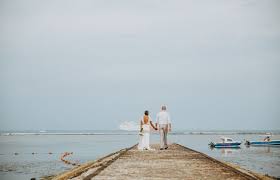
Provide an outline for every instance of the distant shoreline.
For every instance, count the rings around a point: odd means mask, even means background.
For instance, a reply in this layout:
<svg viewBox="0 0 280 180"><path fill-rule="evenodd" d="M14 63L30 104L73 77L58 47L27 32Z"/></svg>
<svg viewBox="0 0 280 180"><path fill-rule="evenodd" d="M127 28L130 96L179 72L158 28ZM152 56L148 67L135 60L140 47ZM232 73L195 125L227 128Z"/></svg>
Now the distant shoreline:
<svg viewBox="0 0 280 180"><path fill-rule="evenodd" d="M42 132L18 132L14 131L16 132L2 132L1 131L0 136L16 136L35 135L137 135L139 131L107 131L101 132L103 131L95 132L50 132L46 131ZM247 130L249 131L176 131L170 132L170 135L266 135L269 133L273 135L279 135L280 131L253 131ZM158 132L151 132L155 134Z"/></svg>

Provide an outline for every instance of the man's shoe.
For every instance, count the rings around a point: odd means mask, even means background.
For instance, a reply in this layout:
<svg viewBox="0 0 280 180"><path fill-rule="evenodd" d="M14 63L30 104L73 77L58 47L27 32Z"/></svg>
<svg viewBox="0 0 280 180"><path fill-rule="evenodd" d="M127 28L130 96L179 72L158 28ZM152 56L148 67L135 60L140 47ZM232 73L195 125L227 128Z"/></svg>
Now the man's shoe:
<svg viewBox="0 0 280 180"><path fill-rule="evenodd" d="M163 148L160 148L160 150L163 150Z"/></svg>
<svg viewBox="0 0 280 180"><path fill-rule="evenodd" d="M165 149L168 149L168 147L165 147Z"/></svg>

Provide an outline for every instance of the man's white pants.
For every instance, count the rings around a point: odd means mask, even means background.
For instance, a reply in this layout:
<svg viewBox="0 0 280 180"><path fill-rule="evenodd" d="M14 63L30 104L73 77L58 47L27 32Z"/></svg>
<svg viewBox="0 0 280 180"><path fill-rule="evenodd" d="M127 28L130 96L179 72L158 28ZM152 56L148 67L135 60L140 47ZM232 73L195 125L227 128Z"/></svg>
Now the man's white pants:
<svg viewBox="0 0 280 180"><path fill-rule="evenodd" d="M167 124L161 124L159 125L160 137L160 148L166 148L167 146L167 140L168 126Z"/></svg>

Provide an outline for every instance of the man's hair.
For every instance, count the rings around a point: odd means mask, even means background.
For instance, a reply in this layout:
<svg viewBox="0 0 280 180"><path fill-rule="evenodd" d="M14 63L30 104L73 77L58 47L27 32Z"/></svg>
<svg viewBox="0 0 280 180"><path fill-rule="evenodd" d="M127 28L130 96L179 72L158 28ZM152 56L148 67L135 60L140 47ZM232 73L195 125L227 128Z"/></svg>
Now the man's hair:
<svg viewBox="0 0 280 180"><path fill-rule="evenodd" d="M148 116L149 115L149 111L147 110L143 113Z"/></svg>
<svg viewBox="0 0 280 180"><path fill-rule="evenodd" d="M161 109L164 110L166 110L167 109L165 105L162 105Z"/></svg>

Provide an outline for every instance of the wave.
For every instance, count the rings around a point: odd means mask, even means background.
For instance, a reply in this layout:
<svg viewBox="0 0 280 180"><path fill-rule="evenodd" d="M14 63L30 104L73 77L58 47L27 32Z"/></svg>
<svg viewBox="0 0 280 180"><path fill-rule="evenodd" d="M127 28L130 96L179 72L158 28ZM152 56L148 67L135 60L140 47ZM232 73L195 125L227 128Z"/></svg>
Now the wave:
<svg viewBox="0 0 280 180"><path fill-rule="evenodd" d="M132 121L124 121L126 122L122 122L119 126L119 130L107 130L101 131L103 130L81 131L34 131L30 132L30 131L26 132L22 131L17 132L17 131L6 132L4 131L0 132L0 136L14 136L35 135L133 135L138 134L139 129L139 125L136 123ZM280 131L227 131L183 131L175 130L169 133L172 135L251 135L266 135L270 133L273 135L280 135ZM150 132L153 134L157 134L159 132Z"/></svg>
<svg viewBox="0 0 280 180"><path fill-rule="evenodd" d="M268 133L270 134L279 135L280 133L280 131L189 131L185 132L175 132L172 134L177 134L194 135L251 135L249 134L255 135L253 134L262 135L267 135Z"/></svg>
<svg viewBox="0 0 280 180"><path fill-rule="evenodd" d="M34 135L133 135L138 133L135 131L132 132L114 132L108 133L110 132L98 133L1 133L0 136L17 136Z"/></svg>

